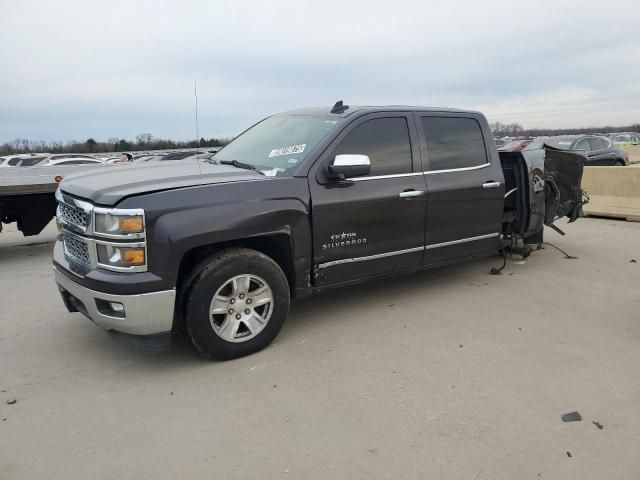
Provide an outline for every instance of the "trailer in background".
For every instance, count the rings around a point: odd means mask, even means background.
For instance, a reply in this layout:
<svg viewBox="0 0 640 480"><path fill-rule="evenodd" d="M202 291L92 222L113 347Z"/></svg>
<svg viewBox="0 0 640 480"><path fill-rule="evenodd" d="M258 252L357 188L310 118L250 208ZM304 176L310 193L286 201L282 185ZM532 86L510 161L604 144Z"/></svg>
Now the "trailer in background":
<svg viewBox="0 0 640 480"><path fill-rule="evenodd" d="M17 222L18 229L26 236L38 235L56 214L56 203L54 195L60 181L67 176L74 173L91 169L118 168L125 168L117 164L107 164L87 165L55 166L3 168L0 172L0 232L3 224Z"/></svg>

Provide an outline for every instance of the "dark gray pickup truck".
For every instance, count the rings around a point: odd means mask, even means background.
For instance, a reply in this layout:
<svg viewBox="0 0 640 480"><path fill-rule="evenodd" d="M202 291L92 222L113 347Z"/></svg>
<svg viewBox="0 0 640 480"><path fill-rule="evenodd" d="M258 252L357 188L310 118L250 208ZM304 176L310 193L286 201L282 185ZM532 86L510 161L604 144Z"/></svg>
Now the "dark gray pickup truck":
<svg viewBox="0 0 640 480"><path fill-rule="evenodd" d="M580 186L584 156L548 149L519 153L498 153L484 115L470 111L408 107L349 107L339 102L334 107L303 109L272 116L251 127L207 162L183 162L79 174L64 179L56 193L59 234L53 253L54 276L69 312L81 312L101 327L152 348L167 345L173 331L184 331L199 351L214 358L234 358L255 352L272 342L286 320L291 299L323 289L390 274L432 267L503 251L517 244L541 244L543 226L562 216L578 218L582 201Z"/></svg>

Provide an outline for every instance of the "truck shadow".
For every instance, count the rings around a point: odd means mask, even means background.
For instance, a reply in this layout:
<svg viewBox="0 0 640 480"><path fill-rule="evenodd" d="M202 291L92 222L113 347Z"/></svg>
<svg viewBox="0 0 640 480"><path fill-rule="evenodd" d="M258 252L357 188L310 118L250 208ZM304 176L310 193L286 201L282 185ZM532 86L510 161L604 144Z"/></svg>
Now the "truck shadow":
<svg viewBox="0 0 640 480"><path fill-rule="evenodd" d="M418 300L422 302L442 295L445 290L459 288L472 279L477 283L489 281L488 270L499 263L498 258L485 258L458 265L370 280L357 284L328 289L320 293L293 303L289 317L273 346L250 357L229 362L239 367L268 359L272 361L288 353L289 347L309 338L313 330L319 327L330 329L346 321L366 322L373 311L383 310L392 311L394 315L402 315L403 305L413 305ZM173 335L171 349L157 355L133 349L129 344L107 334L97 327L78 329L78 322L90 322L79 314L67 313L61 302L57 302L58 293L52 278L42 278L43 295L35 302L46 302L64 322L56 324L56 328L70 328L75 330L67 333L81 344L90 346L90 354L104 361L116 360L121 364L135 365L135 370L141 373L163 369L177 370L198 366L211 365L211 361L200 356L190 344L184 335L178 334ZM0 249L0 261L4 270L19 277L26 268L32 272L42 271L42 277L51 277L50 267L52 243L48 239L36 244L11 246Z"/></svg>
<svg viewBox="0 0 640 480"><path fill-rule="evenodd" d="M130 346L105 338L105 348L116 350L119 357L127 357L129 362L134 363L140 371L164 369L177 370L184 368L198 368L213 364L226 365L230 368L244 369L248 365L254 365L263 362L276 362L284 356L289 356L292 347L309 339L310 331L319 327L330 329L346 321L359 321L366 322L372 308L387 309L394 308L394 314L402 315L403 305L415 302L418 295L422 302L442 295L444 290L462 287L468 283L471 277L479 284L487 282L489 269L498 263L495 258L484 258L461 264L406 274L400 274L385 278L370 280L359 284L329 289L310 297L294 302L288 319L273 345L251 356L225 362L217 362L201 357L190 344L185 335L174 334L170 351L155 355L133 350ZM104 333L96 330L95 335Z"/></svg>
<svg viewBox="0 0 640 480"><path fill-rule="evenodd" d="M373 309L385 309L389 308L402 309L402 305L415 301L418 295L423 302L431 297L442 295L443 289L461 287L468 281L470 275L479 277L475 281L487 282L490 268L500 263L498 258L483 258L464 263L409 273L401 273L381 278L372 279L353 285L331 288L310 297L294 302L289 318L283 329L283 334L296 335L310 323L326 324L330 329L330 324L344 321L346 316L365 314Z"/></svg>

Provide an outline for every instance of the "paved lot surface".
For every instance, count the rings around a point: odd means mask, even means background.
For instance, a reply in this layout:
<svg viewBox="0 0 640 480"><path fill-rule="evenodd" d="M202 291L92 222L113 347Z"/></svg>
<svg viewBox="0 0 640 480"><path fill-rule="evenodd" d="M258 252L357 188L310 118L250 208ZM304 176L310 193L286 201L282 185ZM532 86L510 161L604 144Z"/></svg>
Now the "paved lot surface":
<svg viewBox="0 0 640 480"><path fill-rule="evenodd" d="M549 231L546 238L579 258L570 261L549 246L524 262L511 262L501 277L486 274L499 261L494 258L330 292L296 304L288 323L274 345L254 356L221 364L200 359L184 342L165 355L144 355L121 345L81 316L65 312L53 283L49 262L51 243L17 246L25 241L8 231L0 234L0 479L263 479L280 478L373 479L625 479L640 478L640 223L586 218L566 227L566 238ZM559 415L578 409L584 421L564 424ZM55 234L51 227L34 241L51 241Z"/></svg>
<svg viewBox="0 0 640 480"><path fill-rule="evenodd" d="M630 146L625 146L624 148L628 153L630 162L638 164L639 162L640 164L640 146L636 145L628 145Z"/></svg>

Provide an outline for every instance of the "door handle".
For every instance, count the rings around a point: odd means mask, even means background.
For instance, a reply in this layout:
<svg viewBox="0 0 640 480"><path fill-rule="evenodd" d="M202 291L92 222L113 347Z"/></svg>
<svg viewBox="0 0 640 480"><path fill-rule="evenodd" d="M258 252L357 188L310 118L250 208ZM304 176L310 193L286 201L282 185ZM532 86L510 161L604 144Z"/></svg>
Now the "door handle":
<svg viewBox="0 0 640 480"><path fill-rule="evenodd" d="M501 182L486 182L482 185L483 189L495 189L500 187L501 186Z"/></svg>
<svg viewBox="0 0 640 480"><path fill-rule="evenodd" d="M424 195L426 191L412 190L402 191L398 196L401 198L412 198Z"/></svg>

